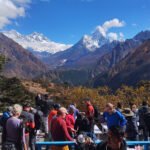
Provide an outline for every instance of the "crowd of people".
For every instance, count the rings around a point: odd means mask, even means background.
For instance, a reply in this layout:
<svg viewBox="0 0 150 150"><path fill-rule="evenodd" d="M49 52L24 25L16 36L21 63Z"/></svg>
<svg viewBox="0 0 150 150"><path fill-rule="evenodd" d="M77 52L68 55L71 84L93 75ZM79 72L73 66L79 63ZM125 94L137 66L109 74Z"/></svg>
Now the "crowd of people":
<svg viewBox="0 0 150 150"><path fill-rule="evenodd" d="M79 150L89 150L87 149L95 150L126 150L127 148L126 140L130 141L145 140L149 140L150 134L150 109L147 102L143 101L142 105L138 108L137 108L136 104L130 104L128 108L123 108L120 102L116 107L110 103L106 104L105 110L101 112L99 110L96 106L93 105L91 99L87 98L81 101L84 103L84 110L80 111L74 103L69 105L68 108L62 106L49 99L48 95L40 96L42 95L38 94L35 99L35 108L31 107L30 104L26 103L22 106L18 104L13 105L8 107L6 111L3 114L0 119L0 124L3 128L2 133L2 150L33 150L37 149L35 144L37 136L40 132L45 133L44 136L45 141L73 141L76 143L74 149ZM100 130L103 128L103 124L106 124L108 130L106 135L101 140L105 141L96 145L94 144L97 139L94 130L94 125L98 126ZM54 150L68 150L72 148L67 145L63 146L52 146L51 149ZM47 146L46 149L50 149Z"/></svg>

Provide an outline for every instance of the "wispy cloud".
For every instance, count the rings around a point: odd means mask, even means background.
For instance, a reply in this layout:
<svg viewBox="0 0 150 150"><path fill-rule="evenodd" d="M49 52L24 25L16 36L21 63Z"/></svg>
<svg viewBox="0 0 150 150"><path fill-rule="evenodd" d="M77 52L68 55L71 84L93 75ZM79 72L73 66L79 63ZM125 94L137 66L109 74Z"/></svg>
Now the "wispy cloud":
<svg viewBox="0 0 150 150"><path fill-rule="evenodd" d="M29 4L32 1L30 0L0 0L0 29L1 29L7 25L12 23L12 20L17 19L19 17L25 17L26 13L26 9Z"/></svg>
<svg viewBox="0 0 150 150"><path fill-rule="evenodd" d="M135 23L132 23L133 28L134 27L135 27L139 26Z"/></svg>
<svg viewBox="0 0 150 150"><path fill-rule="evenodd" d="M96 30L100 30L99 31L104 37L108 37L111 41L116 40L122 38L123 38L123 34L121 34L123 33L119 34L113 32L109 32L110 29L113 28L119 28L125 26L125 22L124 21L120 21L118 18L114 18L114 19L107 21L104 22L103 25L100 25L96 27Z"/></svg>

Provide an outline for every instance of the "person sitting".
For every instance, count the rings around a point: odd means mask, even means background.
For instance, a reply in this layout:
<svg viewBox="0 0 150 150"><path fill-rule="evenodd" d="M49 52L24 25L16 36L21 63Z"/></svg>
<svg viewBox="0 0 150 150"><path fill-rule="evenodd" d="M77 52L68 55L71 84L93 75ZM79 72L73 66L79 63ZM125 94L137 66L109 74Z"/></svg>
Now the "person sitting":
<svg viewBox="0 0 150 150"><path fill-rule="evenodd" d="M65 118L66 118L67 110L63 107L62 107L58 110L57 117L54 117L51 122L51 126L50 130L53 142L54 141L73 141L74 139L70 136L68 132L66 123ZM67 145L65 146L54 146L53 145L52 150L69 150L68 146Z"/></svg>
<svg viewBox="0 0 150 150"><path fill-rule="evenodd" d="M108 134L108 138L107 141L101 142L101 143L97 145L96 150L127 150L127 145L124 139L124 133L120 127L112 126L109 128Z"/></svg>
<svg viewBox="0 0 150 150"><path fill-rule="evenodd" d="M115 109L113 104L109 103L106 105L105 111L103 115L104 122L105 120L109 129L111 126L118 126L122 128L124 130L125 130L125 126L127 122L124 116L125 115L121 115L123 114Z"/></svg>
<svg viewBox="0 0 150 150"><path fill-rule="evenodd" d="M16 104L15 104L12 109L12 117L11 117L7 120L6 127L6 144L5 142L2 149L4 149L9 145L11 148L12 150L16 149L14 150L27 150L27 148L25 140L25 136L24 129L22 123L22 122L19 118L22 112L22 107L20 105Z"/></svg>

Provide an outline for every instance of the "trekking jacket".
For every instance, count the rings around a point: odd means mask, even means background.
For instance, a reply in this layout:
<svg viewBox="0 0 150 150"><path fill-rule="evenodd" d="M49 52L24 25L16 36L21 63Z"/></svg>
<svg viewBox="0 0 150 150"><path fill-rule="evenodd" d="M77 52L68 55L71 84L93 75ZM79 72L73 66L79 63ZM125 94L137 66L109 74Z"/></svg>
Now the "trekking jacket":
<svg viewBox="0 0 150 150"><path fill-rule="evenodd" d="M53 104L51 100L42 100L41 106L41 110L43 113L44 117L48 117L49 114L51 109L52 109L52 106Z"/></svg>
<svg viewBox="0 0 150 150"><path fill-rule="evenodd" d="M91 131L90 128L90 123L88 119L86 119L88 118L79 114L75 122L75 130L78 130L78 134L82 132L90 132Z"/></svg>
<svg viewBox="0 0 150 150"><path fill-rule="evenodd" d="M139 110L138 112L139 116L139 120L140 126L145 126L144 116L147 112L148 114L149 108L148 106L142 106Z"/></svg>
<svg viewBox="0 0 150 150"><path fill-rule="evenodd" d="M34 115L31 113L24 111L22 111L22 113L20 117L22 120L23 118L24 125L25 123L25 134L29 134L29 132L34 130L35 128Z"/></svg>
<svg viewBox="0 0 150 150"><path fill-rule="evenodd" d="M107 113L109 112L104 112L103 117L106 122L107 122L108 128L110 128L112 126L117 126L121 127L125 126L127 122L123 114L116 110L114 110L116 111L111 114Z"/></svg>
<svg viewBox="0 0 150 150"><path fill-rule="evenodd" d="M127 122L126 126L126 130L127 138L135 138L138 134L138 128L137 123L136 116L129 116L131 117L126 117Z"/></svg>

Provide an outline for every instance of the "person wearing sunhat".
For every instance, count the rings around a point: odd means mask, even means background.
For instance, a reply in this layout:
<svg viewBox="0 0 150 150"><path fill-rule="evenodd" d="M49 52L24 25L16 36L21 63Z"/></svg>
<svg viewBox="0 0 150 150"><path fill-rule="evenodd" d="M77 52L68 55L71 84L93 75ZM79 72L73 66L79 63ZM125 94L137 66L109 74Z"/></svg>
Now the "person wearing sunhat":
<svg viewBox="0 0 150 150"><path fill-rule="evenodd" d="M124 116L125 116L127 121L126 128L126 136L127 140L131 141L135 141L138 140L138 129L137 120L135 115L130 108L125 108L122 112Z"/></svg>

